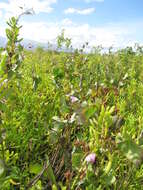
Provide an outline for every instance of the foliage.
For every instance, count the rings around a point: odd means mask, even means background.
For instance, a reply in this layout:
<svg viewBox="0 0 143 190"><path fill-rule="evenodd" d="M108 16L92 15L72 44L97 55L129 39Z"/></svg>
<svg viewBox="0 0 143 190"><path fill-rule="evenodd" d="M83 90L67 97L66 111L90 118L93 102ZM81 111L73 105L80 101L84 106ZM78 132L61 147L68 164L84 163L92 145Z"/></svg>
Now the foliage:
<svg viewBox="0 0 143 190"><path fill-rule="evenodd" d="M29 189L34 190L51 189L55 190L59 189L66 190L82 189L89 190L118 189L140 190L143 186L143 110L142 106L143 102L143 52L141 47L136 46L136 49L128 48L114 52L110 51L102 54L97 50L93 53L85 54L84 49L71 52L65 52L47 51L40 48L30 51L24 50L20 44L19 33L18 19L13 18L7 23L9 27L6 31L8 40L6 48L0 50L0 189L4 190L21 189L19 190ZM60 48L63 42L65 46L69 47L71 43L70 39L64 37L64 32L58 38L58 44Z"/></svg>

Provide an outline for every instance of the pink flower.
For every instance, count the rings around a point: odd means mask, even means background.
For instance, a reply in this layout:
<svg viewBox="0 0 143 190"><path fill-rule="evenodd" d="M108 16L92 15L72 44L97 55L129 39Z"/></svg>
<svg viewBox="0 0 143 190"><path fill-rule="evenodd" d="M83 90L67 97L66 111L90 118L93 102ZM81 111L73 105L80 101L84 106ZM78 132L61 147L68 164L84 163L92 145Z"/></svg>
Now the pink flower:
<svg viewBox="0 0 143 190"><path fill-rule="evenodd" d="M96 154L94 153L89 154L87 157L86 155L85 161L88 163L94 164L96 160Z"/></svg>
<svg viewBox="0 0 143 190"><path fill-rule="evenodd" d="M78 101L79 99L78 98L74 96L70 96L71 102L74 103Z"/></svg>

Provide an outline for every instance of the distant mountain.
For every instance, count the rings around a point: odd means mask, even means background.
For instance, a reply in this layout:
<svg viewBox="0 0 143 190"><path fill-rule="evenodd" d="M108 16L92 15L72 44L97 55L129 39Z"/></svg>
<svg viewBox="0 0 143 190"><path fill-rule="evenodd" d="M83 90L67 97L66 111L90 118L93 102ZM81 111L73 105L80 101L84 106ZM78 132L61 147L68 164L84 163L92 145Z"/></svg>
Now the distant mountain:
<svg viewBox="0 0 143 190"><path fill-rule="evenodd" d="M32 40L26 39L22 39L24 40L20 43L24 46L25 49L36 49L37 47L41 47L46 50L53 50L62 51L60 50L67 52L71 52L72 50L71 48L70 50L68 49L63 47L63 48L58 49L56 43L52 42L54 43L50 44L48 42L46 43L42 43ZM5 47L7 42L7 39L3 37L0 36L0 47Z"/></svg>
<svg viewBox="0 0 143 190"><path fill-rule="evenodd" d="M45 48L47 45L47 44L42 43L31 40L25 39L20 43L25 47L23 48L30 49L34 49L40 46L41 47ZM7 39L3 37L0 36L0 47L5 47L6 43L7 43Z"/></svg>

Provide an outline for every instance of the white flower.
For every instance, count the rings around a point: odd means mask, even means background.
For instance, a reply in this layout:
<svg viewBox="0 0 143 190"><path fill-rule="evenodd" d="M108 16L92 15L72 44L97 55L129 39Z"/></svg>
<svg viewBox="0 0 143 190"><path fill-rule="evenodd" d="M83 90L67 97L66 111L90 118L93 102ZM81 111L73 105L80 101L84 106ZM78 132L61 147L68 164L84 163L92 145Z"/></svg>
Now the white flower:
<svg viewBox="0 0 143 190"><path fill-rule="evenodd" d="M74 103L78 101L79 99L78 98L74 96L70 96L70 99L72 103Z"/></svg>
<svg viewBox="0 0 143 190"><path fill-rule="evenodd" d="M94 164L96 160L96 154L94 153L92 153L88 155L85 159L86 162L89 163Z"/></svg>

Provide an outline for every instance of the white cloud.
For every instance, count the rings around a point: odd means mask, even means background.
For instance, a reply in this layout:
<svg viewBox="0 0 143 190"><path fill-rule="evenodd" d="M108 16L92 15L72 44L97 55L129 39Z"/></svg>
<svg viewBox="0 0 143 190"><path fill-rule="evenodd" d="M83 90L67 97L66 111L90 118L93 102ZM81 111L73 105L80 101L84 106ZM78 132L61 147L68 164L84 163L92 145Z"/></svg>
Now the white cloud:
<svg viewBox="0 0 143 190"><path fill-rule="evenodd" d="M44 43L51 42L49 43L55 44L57 36L61 33L62 29L65 29L65 36L71 38L73 47L81 47L85 42L89 42L90 47L101 45L106 48L113 46L116 48L123 47L130 45L132 45L136 42L141 43L143 39L142 35L143 27L143 22L141 21L137 23L138 22L126 23L113 23L107 24L103 26L92 26L88 24L83 24L75 23L68 18L66 18L58 22L28 22L24 21L20 23L23 27L21 30L21 34L19 35L25 39L29 39ZM0 30L0 36L4 36L5 31L4 33L5 28L2 24Z"/></svg>
<svg viewBox="0 0 143 190"><path fill-rule="evenodd" d="M53 4L57 2L57 0L8 0L8 2L0 2L0 10L4 10L6 15L6 17L8 17L14 15L18 15L23 11L19 8L22 7L24 7L24 9L28 9L33 8L36 13L44 12L49 13L54 9L50 6Z"/></svg>
<svg viewBox="0 0 143 190"><path fill-rule="evenodd" d="M68 26L69 26L73 24L73 22L68 18L64 18L66 19L63 19L61 23L63 24L61 25Z"/></svg>
<svg viewBox="0 0 143 190"><path fill-rule="evenodd" d="M65 10L64 13L67 14L77 14L84 15L88 15L94 12L95 12L95 8L79 9L71 8L69 8Z"/></svg>
<svg viewBox="0 0 143 190"><path fill-rule="evenodd" d="M2 11L0 11L0 18L3 16Z"/></svg>
<svg viewBox="0 0 143 190"><path fill-rule="evenodd" d="M58 24L54 23L38 22L22 22L23 27L21 31L21 36L25 38L25 39L29 39L37 41L46 43L46 42L50 41L53 42L56 38L57 36L60 32L60 28Z"/></svg>
<svg viewBox="0 0 143 190"><path fill-rule="evenodd" d="M55 43L56 38L64 28L66 37L68 37L72 39L72 43L74 47L80 47L83 43L88 42L91 47L99 45L101 45L106 48L111 46L118 47L123 47L130 44L135 41L136 41L135 32L137 32L132 30L132 29L135 25L134 24L130 26L124 27L127 25L125 24L109 24L105 26L98 27L94 26L90 26L89 24L80 24L74 23L70 20L67 18L59 22L55 23L51 22L52 23L42 22L24 22L22 23L23 27L21 31L21 36L25 38L26 39L30 39L41 42L47 43L48 41L52 43ZM142 27L143 29L143 25L142 23Z"/></svg>

